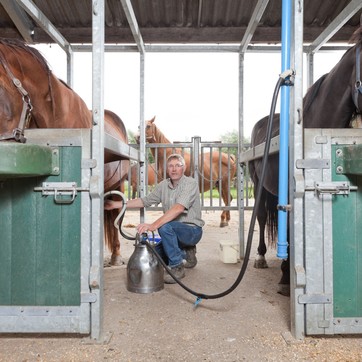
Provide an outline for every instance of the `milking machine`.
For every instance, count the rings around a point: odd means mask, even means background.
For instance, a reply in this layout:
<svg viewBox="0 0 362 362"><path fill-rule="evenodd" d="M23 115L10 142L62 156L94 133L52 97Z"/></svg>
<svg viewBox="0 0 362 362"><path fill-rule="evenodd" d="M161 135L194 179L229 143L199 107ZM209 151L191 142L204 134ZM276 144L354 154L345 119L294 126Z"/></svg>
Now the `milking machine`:
<svg viewBox="0 0 362 362"><path fill-rule="evenodd" d="M141 235L137 233L136 236L132 236L125 233L122 229L122 223L126 207L126 200L124 194L118 191L110 191L105 194L104 198L113 195L117 195L121 197L123 202L123 205L121 210L114 222L114 226L118 229L122 236L128 240L135 240L135 249L128 262L127 267L127 290L131 292L147 294L161 290L164 288L164 270L162 266L159 262L158 254L154 249L156 245L160 242L160 238L156 236L152 232L152 237L145 233Z"/></svg>
<svg viewBox="0 0 362 362"><path fill-rule="evenodd" d="M169 273L176 282L187 291L197 297L195 304L196 307L202 299L215 299L223 297L231 293L240 283L245 273L248 263L250 255L253 235L256 219L256 211L259 206L261 198L263 183L265 176L272 134L272 126L277 100L279 89L284 84L291 85L290 79L293 75L292 70L287 70L280 75L274 91L267 129L264 153L262 161L260 181L256 193L256 199L251 218L248 235L244 259L238 276L234 283L226 290L217 294L209 295L194 291L189 288L174 276L163 260L158 254L155 247L161 240L156 238L154 234L150 235L146 234L131 236L123 232L122 227L122 223L126 207L126 200L124 194L118 191L111 191L105 194L104 198L113 195L117 195L121 197L123 201L123 206L119 214L115 220L114 225L119 231L123 237L129 240L135 240L135 249L129 260L127 267L127 290L131 292L140 293L151 293L164 289L164 270Z"/></svg>

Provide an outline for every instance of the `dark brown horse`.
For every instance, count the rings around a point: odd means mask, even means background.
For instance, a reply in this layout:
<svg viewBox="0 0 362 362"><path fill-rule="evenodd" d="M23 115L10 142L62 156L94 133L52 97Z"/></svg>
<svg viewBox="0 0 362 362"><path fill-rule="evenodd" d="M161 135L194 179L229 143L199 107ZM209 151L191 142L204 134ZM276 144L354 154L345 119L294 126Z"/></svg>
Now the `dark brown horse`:
<svg viewBox="0 0 362 362"><path fill-rule="evenodd" d="M92 115L85 103L75 92L52 73L45 59L36 49L20 41L0 38L0 140L7 141L19 141L24 142L23 132L25 128L92 128ZM128 171L129 161L115 161L109 154L105 154L105 191L119 189L122 182ZM105 111L105 131L123 141L128 143L126 130L120 118L112 112ZM105 219L105 239L112 252L112 260L115 264L120 258L120 249L117 230L113 226L112 217Z"/></svg>
<svg viewBox="0 0 362 362"><path fill-rule="evenodd" d="M354 33L352 40L357 44L348 50L330 72L322 77L310 87L304 98L303 113L303 128L347 128L353 116L362 109L362 90L356 88L361 82L357 75L362 66L359 54L362 41L362 27ZM279 153L269 155L267 168L262 190L260 207L257 211L257 217L260 231L258 251L258 258L254 267L267 267L265 259L266 247L264 233L267 224L271 242L275 242L277 216L277 208L279 161ZM252 131L251 142L252 147L265 142L268 117L265 117L256 123ZM282 277L280 283L280 294L289 294L289 259L282 262ZM257 159L249 162L250 174L256 189L259 182L262 159ZM273 137L279 135L279 114L275 114L273 122Z"/></svg>
<svg viewBox="0 0 362 362"><path fill-rule="evenodd" d="M200 165L202 164L203 169L200 176L200 190L206 192L210 190L211 185L216 185L221 184L221 195L226 207L232 202L232 197L230 193L230 188L236 172L236 163L232 156L225 153L221 153L221 161L219 152L203 153L203 163L200 159ZM164 167L166 158L172 153L182 153L186 163L185 175L190 176L191 174L191 156L189 152L184 152L180 149L170 148L166 148L166 152L162 149L158 147L157 156L157 169L160 174L165 175L165 171ZM155 116L152 119L146 122L146 127L145 131L146 135L146 139L148 143L156 143L169 144L171 143L157 127L155 124ZM220 227L227 226L230 219L230 210L224 210L221 215ZM155 159L156 154L155 147L151 149L151 151Z"/></svg>

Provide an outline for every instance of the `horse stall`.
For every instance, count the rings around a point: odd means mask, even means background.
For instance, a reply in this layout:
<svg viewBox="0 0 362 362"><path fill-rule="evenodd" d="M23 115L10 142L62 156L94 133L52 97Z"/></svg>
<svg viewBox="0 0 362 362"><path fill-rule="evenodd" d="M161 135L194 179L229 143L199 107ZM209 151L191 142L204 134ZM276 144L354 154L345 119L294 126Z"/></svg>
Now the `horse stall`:
<svg viewBox="0 0 362 362"><path fill-rule="evenodd" d="M0 143L0 178L1 182L0 199L1 250L0 257L0 332L14 332L33 333L37 332L90 334L91 326L91 309L100 308L99 301L92 292L92 276L90 272L92 253L90 230L91 220L90 179L92 163L90 150L91 140L91 131L87 129L77 130L59 130L44 129L26 131L27 143L21 144L12 142Z"/></svg>
<svg viewBox="0 0 362 362"><path fill-rule="evenodd" d="M99 291L102 287L103 250L102 240L98 243L92 241L92 199L98 199L91 170L97 165L91 154L92 129L30 129L25 131L26 143L0 142L0 226L2 233L0 241L1 250L0 257L0 333L75 333L85 335L92 333L98 340L102 332L102 323L103 299ZM125 160L138 157L137 151L132 149L106 134L107 148L119 159Z"/></svg>
<svg viewBox="0 0 362 362"><path fill-rule="evenodd" d="M299 303L305 304L306 326L306 333L310 335L327 334L362 334L362 242L361 237L362 227L360 219L362 206L361 185L362 187L361 167L362 129L306 129L304 147L305 159L296 166L304 169L305 182L305 294L299 297Z"/></svg>

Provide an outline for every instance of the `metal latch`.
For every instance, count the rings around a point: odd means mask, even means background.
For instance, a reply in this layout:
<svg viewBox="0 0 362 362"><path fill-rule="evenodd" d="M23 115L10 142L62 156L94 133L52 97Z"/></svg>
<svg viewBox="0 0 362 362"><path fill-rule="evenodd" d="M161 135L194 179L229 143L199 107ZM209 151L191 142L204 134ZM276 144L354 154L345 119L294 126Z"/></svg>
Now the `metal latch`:
<svg viewBox="0 0 362 362"><path fill-rule="evenodd" d="M49 196L54 195L54 202L57 204L69 204L73 203L78 191L89 191L89 189L77 187L77 182L43 182L41 187L35 187L33 191L41 191L43 196Z"/></svg>
<svg viewBox="0 0 362 362"><path fill-rule="evenodd" d="M346 181L339 181L341 182L335 181L337 182L316 182L314 183L314 187L306 187L305 191L315 191L318 195L325 194L329 194L348 195L352 191L356 191L358 187L354 186L350 186L350 183Z"/></svg>

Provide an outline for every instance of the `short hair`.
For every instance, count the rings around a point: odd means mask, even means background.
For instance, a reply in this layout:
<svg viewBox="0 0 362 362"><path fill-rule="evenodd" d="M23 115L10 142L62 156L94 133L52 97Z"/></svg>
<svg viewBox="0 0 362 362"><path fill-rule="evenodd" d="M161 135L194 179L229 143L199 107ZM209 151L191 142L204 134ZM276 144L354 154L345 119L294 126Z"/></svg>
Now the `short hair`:
<svg viewBox="0 0 362 362"><path fill-rule="evenodd" d="M167 159L167 165L169 162L170 161L174 159L176 159L183 165L181 166L185 166L185 161L181 154L174 153L174 154L169 155Z"/></svg>

